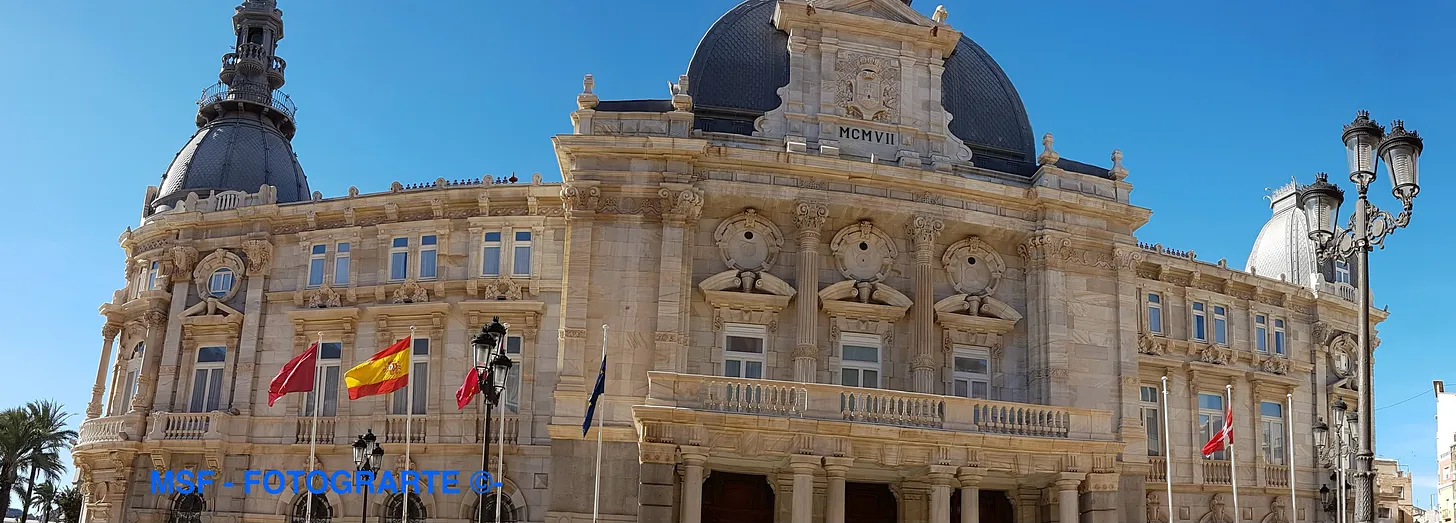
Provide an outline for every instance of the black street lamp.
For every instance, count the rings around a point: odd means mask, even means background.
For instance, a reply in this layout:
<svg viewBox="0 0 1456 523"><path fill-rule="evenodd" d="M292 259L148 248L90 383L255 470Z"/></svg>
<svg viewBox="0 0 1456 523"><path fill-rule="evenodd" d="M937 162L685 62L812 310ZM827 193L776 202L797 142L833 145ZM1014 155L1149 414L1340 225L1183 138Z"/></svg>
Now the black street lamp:
<svg viewBox="0 0 1456 523"><path fill-rule="evenodd" d="M498 405L506 385L506 380L513 363L505 353L505 344L509 327L499 322L499 317L493 317L491 323L481 327L481 332L472 339L474 358L474 364L477 374L477 384L480 390L485 408L485 416L482 422L483 426L482 461L481 470L488 470L490 435L490 418L494 407ZM477 523L485 523L485 489L478 489L477 516Z"/></svg>
<svg viewBox="0 0 1456 523"><path fill-rule="evenodd" d="M1304 211L1312 229L1308 238L1315 242L1318 256L1322 259L1357 257L1358 277L1356 286L1359 290L1358 333L1359 350L1357 387L1358 401L1357 448L1353 475L1355 479L1355 522L1370 523L1374 520L1373 427L1373 374L1370 320L1369 253L1377 246L1383 248L1384 237L1409 224L1414 199L1419 192L1418 177L1418 160L1423 148L1423 142L1416 132L1406 130L1401 120L1393 121L1389 132L1369 118L1368 112L1361 110L1353 122L1344 126L1342 140L1346 147L1349 178L1358 188L1358 200L1348 228L1338 228L1339 208L1343 201L1343 191L1327 182L1327 175L1320 173L1314 184L1299 189L1298 205ZM1393 196L1400 200L1403 209L1396 215L1376 208L1366 197L1382 159L1390 172Z"/></svg>
<svg viewBox="0 0 1456 523"><path fill-rule="evenodd" d="M366 434L359 436L352 446L353 456L357 471L364 472L374 472L379 470L385 452L381 445L377 444L376 436L372 434L372 429L367 429ZM364 488L363 505L361 512L361 523L367 523L367 500L369 488Z"/></svg>

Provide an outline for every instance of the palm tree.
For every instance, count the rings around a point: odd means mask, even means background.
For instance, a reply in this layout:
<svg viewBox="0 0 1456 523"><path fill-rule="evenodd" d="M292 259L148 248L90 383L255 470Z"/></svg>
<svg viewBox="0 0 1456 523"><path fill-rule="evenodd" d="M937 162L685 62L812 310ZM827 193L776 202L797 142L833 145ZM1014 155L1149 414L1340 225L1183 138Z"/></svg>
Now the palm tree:
<svg viewBox="0 0 1456 523"><path fill-rule="evenodd" d="M79 518L83 502L82 492L74 486L69 486L59 491L56 495L55 504L57 509L64 517L65 523L79 523Z"/></svg>
<svg viewBox="0 0 1456 523"><path fill-rule="evenodd" d="M23 492L16 492L21 495L22 505L22 515L20 521L24 523L30 513L31 504L34 499L34 490L40 486L45 486L58 479L64 470L64 465L61 461L59 453L54 451L32 453L23 465L28 471L29 476L25 483ZM41 476L40 485L37 485L37 475Z"/></svg>
<svg viewBox="0 0 1456 523"><path fill-rule="evenodd" d="M76 432L65 428L68 416L56 402L48 400L30 402L24 408L13 408L0 411L0 493L7 493L0 497L0 514L7 513L10 503L9 493L15 487L21 471L26 470L32 479L52 468L51 463L59 463L58 457L53 461L43 455L56 453L71 446L77 436ZM28 492L22 499L25 505L29 504L30 496ZM58 475L60 469L55 469Z"/></svg>
<svg viewBox="0 0 1456 523"><path fill-rule="evenodd" d="M47 482L36 486L32 495L31 501L38 507L41 523L49 523L50 517L53 513L59 492L56 488L55 483Z"/></svg>

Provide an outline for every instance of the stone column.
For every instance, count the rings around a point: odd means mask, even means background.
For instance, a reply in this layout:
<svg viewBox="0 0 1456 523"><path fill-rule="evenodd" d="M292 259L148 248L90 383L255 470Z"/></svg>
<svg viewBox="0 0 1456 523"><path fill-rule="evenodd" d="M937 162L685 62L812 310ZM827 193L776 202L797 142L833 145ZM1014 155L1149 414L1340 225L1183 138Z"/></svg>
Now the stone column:
<svg viewBox="0 0 1456 523"><path fill-rule="evenodd" d="M139 385L136 393L132 399L129 412L149 412L156 389L157 379L162 358L161 348L165 337L165 332L162 328L167 322L167 317L164 312L157 310L149 310L144 313L141 321L147 330L144 338L145 348L143 365L138 379Z"/></svg>
<svg viewBox="0 0 1456 523"><path fill-rule="evenodd" d="M1019 523L1035 523L1039 521L1039 510L1041 498L1041 488L1030 484L1022 484L1017 487L1014 499L1013 498L1015 516L1014 520Z"/></svg>
<svg viewBox="0 0 1456 523"><path fill-rule="evenodd" d="M1094 473L1088 475L1082 487L1081 508L1083 515L1083 520L1089 523L1116 523L1127 518L1120 518L1118 506L1121 501L1120 491L1133 492L1143 492L1142 488L1132 491L1124 489L1119 475L1112 473Z"/></svg>
<svg viewBox="0 0 1456 523"><path fill-rule="evenodd" d="M817 330L819 323L818 285L820 230L827 218L828 209L825 203L800 201L795 205L795 223L799 230L799 259L796 265L796 323L797 329L796 344L793 354L795 381L809 383L817 382Z"/></svg>
<svg viewBox="0 0 1456 523"><path fill-rule="evenodd" d="M588 355L591 338L600 339L600 330L589 333L587 313L590 300L589 292L593 257L593 233L596 211L602 193L597 182L569 180L561 190L566 219L565 244L563 256L563 274L556 368L558 375L554 397L557 404L568 408L558 408L553 414L552 424L577 424L584 415L587 396L584 374ZM607 415L605 404L599 406L597 415ZM671 514L665 514L664 518L671 519Z"/></svg>
<svg viewBox="0 0 1456 523"><path fill-rule="evenodd" d="M813 511L814 487L814 474L820 465L821 458L817 456L796 454L790 456L789 465L793 472L791 521L798 522L811 522Z"/></svg>
<svg viewBox="0 0 1456 523"><path fill-rule="evenodd" d="M845 486L847 469L853 463L853 458L843 457L825 457L824 462L827 478L827 504L825 512L825 523L845 523Z"/></svg>
<svg viewBox="0 0 1456 523"><path fill-rule="evenodd" d="M86 410L86 419L91 419L99 417L102 411L102 398L106 388L105 380L107 371L107 364L111 359L111 355L115 340L121 329L119 324L107 321L103 327L102 332L104 341L103 346L103 351L98 362L97 372L92 391L92 398Z"/></svg>
<svg viewBox="0 0 1456 523"><path fill-rule="evenodd" d="M684 468L681 503L681 523L701 523L701 517L704 471L704 465L708 455L708 449L703 447L689 446L681 446L680 450Z"/></svg>
<svg viewBox="0 0 1456 523"><path fill-rule="evenodd" d="M692 241L688 236L698 221L704 201L703 191L690 185L675 183L664 183L658 194L663 202L661 255L660 259L655 340L654 371L685 372L687 368L686 358L687 322L691 293L683 290L689 288L692 278L687 250Z"/></svg>
<svg viewBox="0 0 1456 523"><path fill-rule="evenodd" d="M191 275L197 259L197 251L189 247L173 247L170 252L170 259L162 264L166 274L165 283L170 290L172 298L168 314L169 321L163 346L156 348L162 352L163 364L160 368L156 397L153 401L154 410L176 410L176 399L179 391L189 380L179 375L183 362L179 360L179 343L183 330L180 319L187 306L187 300L191 283Z"/></svg>
<svg viewBox="0 0 1456 523"><path fill-rule="evenodd" d="M914 275L913 338L915 345L911 364L914 390L921 393L934 394L937 365L934 356L936 344L934 338L934 285L932 264L935 243L944 227L943 221L929 216L918 215L911 220L907 228L913 239L914 247Z"/></svg>
<svg viewBox="0 0 1456 523"><path fill-rule="evenodd" d="M950 523L950 505L952 484L955 480L956 467L947 465L930 465L929 476L931 483L929 519L930 523Z"/></svg>
<svg viewBox="0 0 1456 523"><path fill-rule="evenodd" d="M985 470L977 467L961 467L957 476L961 489L961 521L956 523L979 523L979 485L985 474Z"/></svg>
<svg viewBox="0 0 1456 523"><path fill-rule="evenodd" d="M1080 521L1080 511L1078 505L1079 501L1078 490L1085 475L1081 473L1062 473L1055 483L1058 493L1059 523L1076 523Z"/></svg>
<svg viewBox="0 0 1456 523"><path fill-rule="evenodd" d="M235 364L231 364L234 370L231 381L231 388L227 396L228 400L226 404L238 409L241 416L250 416L253 396L248 394L258 392L253 382L260 336L261 317L263 316L263 295L266 288L266 281L274 252L272 244L266 240L258 239L245 241L243 246L244 252L248 259L244 316Z"/></svg>
<svg viewBox="0 0 1456 523"><path fill-rule="evenodd" d="M675 520L673 500L676 477L675 471L677 447L671 444L642 442L638 447L639 457L639 467L637 493L637 521L644 523ZM603 490L602 515L621 514L630 509L620 495L615 498L611 497L608 489ZM576 505L590 511L590 496L584 496L585 499ZM591 489L591 483L589 479L584 485L588 493ZM603 481L602 486L610 488L609 481ZM590 448L585 445L577 445L576 448ZM609 474L604 463L604 475ZM608 457L605 463L612 463Z"/></svg>

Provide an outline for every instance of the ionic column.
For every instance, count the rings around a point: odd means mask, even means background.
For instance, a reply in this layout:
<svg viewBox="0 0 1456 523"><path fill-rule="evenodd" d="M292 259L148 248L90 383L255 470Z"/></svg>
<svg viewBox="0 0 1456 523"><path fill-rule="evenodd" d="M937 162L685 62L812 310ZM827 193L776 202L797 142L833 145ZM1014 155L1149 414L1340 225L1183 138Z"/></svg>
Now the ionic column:
<svg viewBox="0 0 1456 523"><path fill-rule="evenodd" d="M929 475L931 482L929 521L933 523L950 523L950 504L952 484L955 480L956 467L947 465L931 465Z"/></svg>
<svg viewBox="0 0 1456 523"><path fill-rule="evenodd" d="M149 412L155 395L158 376L162 359L162 348L165 337L165 331L162 327L167 324L167 314L158 310L151 310L144 313L142 317L142 322L146 329L144 340L145 345L144 358L141 370L137 379L139 383L136 394L132 397L128 412Z"/></svg>
<svg viewBox="0 0 1456 523"><path fill-rule="evenodd" d="M99 361L95 381L93 387L91 400L86 410L86 419L92 419L100 416L102 411L102 398L105 391L105 381L107 370L107 365L110 360L115 340L121 329L120 324L108 322L103 325L102 333L104 340L103 349Z"/></svg>
<svg viewBox="0 0 1456 523"><path fill-rule="evenodd" d="M681 523L700 523L701 519L702 497L702 489L704 478L704 465L707 458L708 449L703 447L681 446L680 448L684 469L682 492Z"/></svg>
<svg viewBox="0 0 1456 523"><path fill-rule="evenodd" d="M845 523L845 485L847 469L853 463L853 458L843 457L825 457L824 462L827 478L827 504L825 512L825 523Z"/></svg>
<svg viewBox="0 0 1456 523"><path fill-rule="evenodd" d="M920 215L914 217L908 225L914 244L914 286L913 326L914 354L911 361L914 391L922 393L935 394L935 370L937 366L934 360L934 287L932 263L935 243L945 224L941 220L927 216Z"/></svg>
<svg viewBox="0 0 1456 523"><path fill-rule="evenodd" d="M821 458L817 456L805 455L791 455L789 465L793 472L791 521L798 522L811 522L813 510L814 474L820 465Z"/></svg>
<svg viewBox="0 0 1456 523"><path fill-rule="evenodd" d="M1055 483L1058 490L1059 523L1077 523L1080 519L1080 511L1078 505L1078 488L1086 474L1080 473L1062 473Z"/></svg>
<svg viewBox="0 0 1456 523"><path fill-rule="evenodd" d="M799 258L796 268L797 303L796 310L797 339L793 355L795 381L806 383L816 382L817 367L818 285L820 230L827 218L828 209L826 204L814 202L797 202L795 209L795 222L799 230Z"/></svg>
<svg viewBox="0 0 1456 523"><path fill-rule="evenodd" d="M986 470L975 467L961 467L957 476L961 489L961 519L959 523L979 523L979 484L984 477Z"/></svg>

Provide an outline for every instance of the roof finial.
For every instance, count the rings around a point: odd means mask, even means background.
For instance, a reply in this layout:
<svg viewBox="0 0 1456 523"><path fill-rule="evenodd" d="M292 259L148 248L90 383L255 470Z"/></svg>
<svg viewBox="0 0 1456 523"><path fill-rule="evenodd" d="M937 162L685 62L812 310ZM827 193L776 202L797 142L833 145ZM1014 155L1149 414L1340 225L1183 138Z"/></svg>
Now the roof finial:
<svg viewBox="0 0 1456 523"><path fill-rule="evenodd" d="M1113 163L1109 173L1113 176L1114 180L1121 181L1128 175L1128 171L1122 164L1123 155L1120 150L1116 149L1112 152L1111 159Z"/></svg>
<svg viewBox="0 0 1456 523"><path fill-rule="evenodd" d="M593 92L594 86L594 79L592 74L585 74L583 80L583 92L577 96L578 105L580 109L592 109L597 106L599 99Z"/></svg>
<svg viewBox="0 0 1456 523"><path fill-rule="evenodd" d="M1052 133L1045 133L1042 139L1043 151L1037 158L1038 165L1054 165L1059 159L1059 154L1053 148L1054 139Z"/></svg>
<svg viewBox="0 0 1456 523"><path fill-rule="evenodd" d="M932 16L932 20L937 23L945 23L948 16L948 12L944 5L938 5L934 11Z"/></svg>

